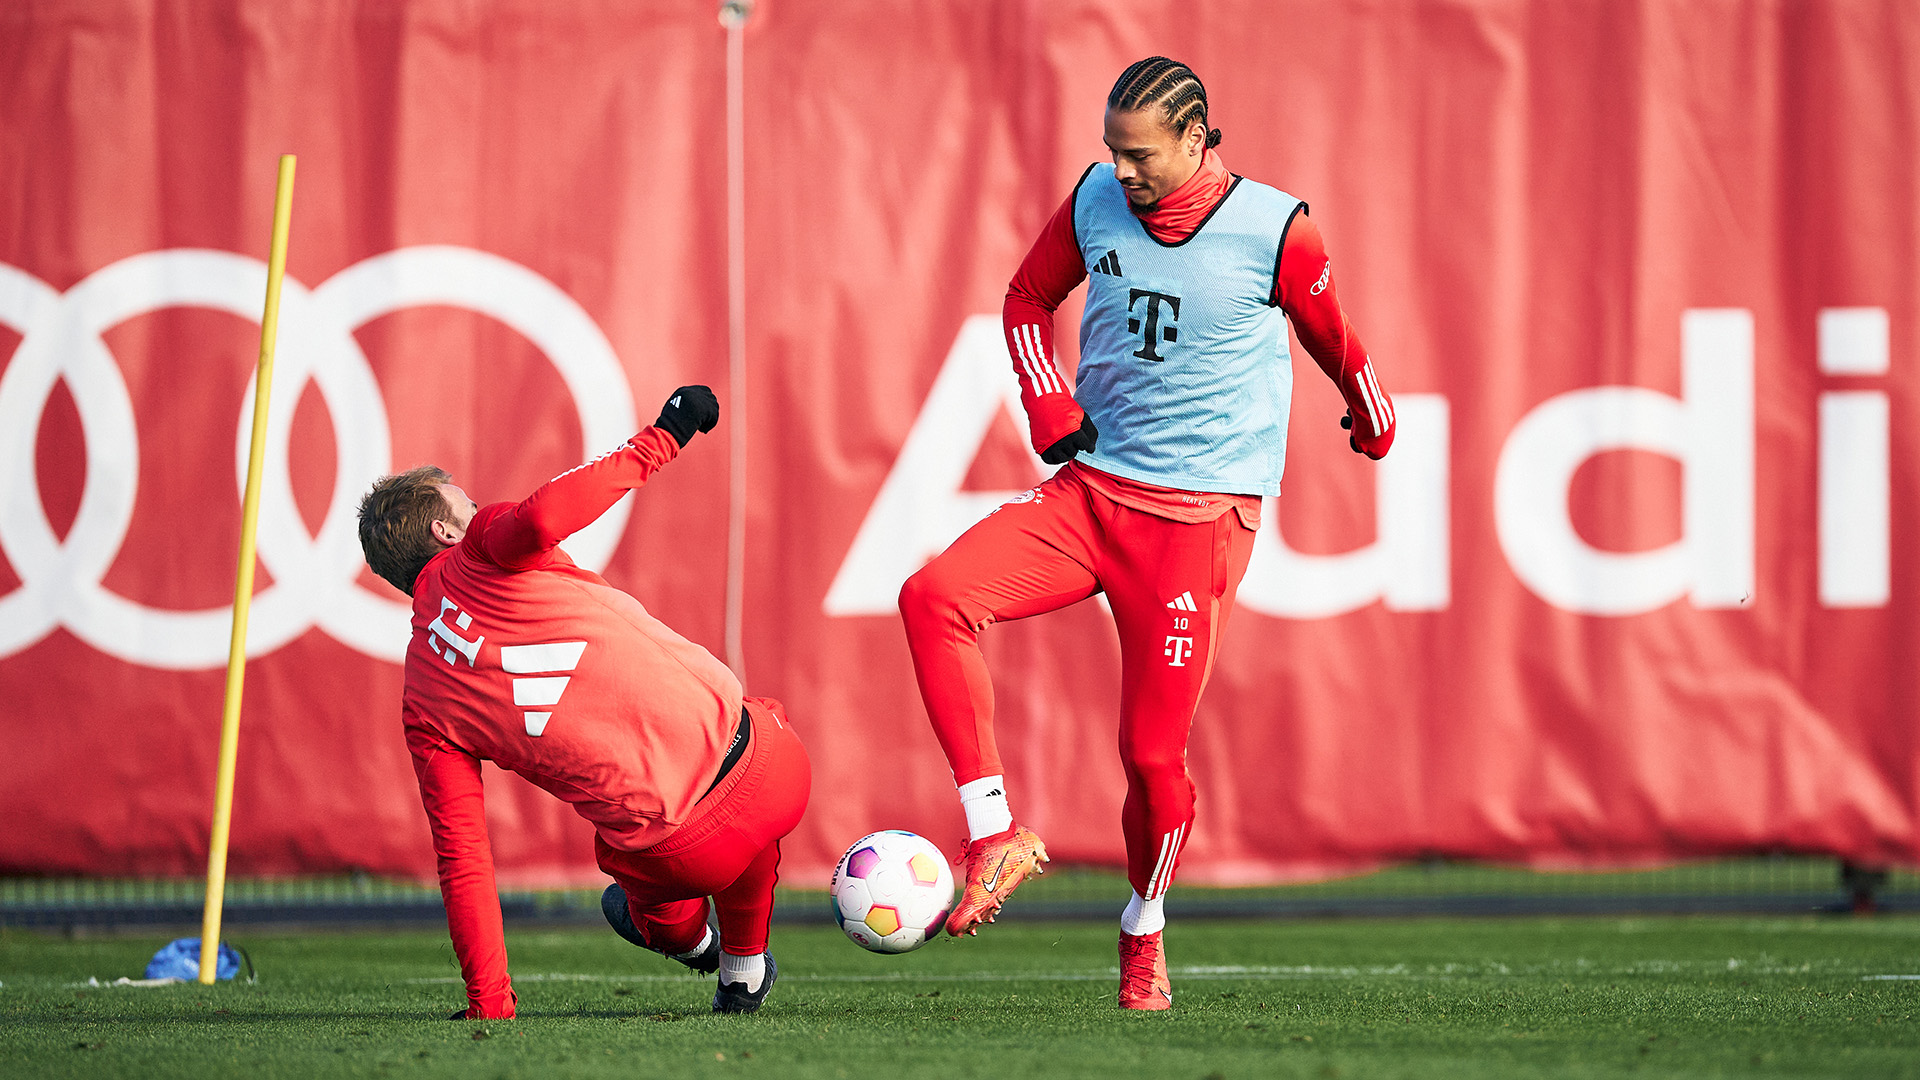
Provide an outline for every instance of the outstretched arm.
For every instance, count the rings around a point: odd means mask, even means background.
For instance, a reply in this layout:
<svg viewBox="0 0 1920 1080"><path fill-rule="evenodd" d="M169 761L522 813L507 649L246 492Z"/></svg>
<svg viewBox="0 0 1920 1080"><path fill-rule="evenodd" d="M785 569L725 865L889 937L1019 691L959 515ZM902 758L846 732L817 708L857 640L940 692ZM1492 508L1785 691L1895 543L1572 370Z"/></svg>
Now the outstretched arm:
<svg viewBox="0 0 1920 1080"><path fill-rule="evenodd" d="M513 1018L517 1000L510 982L502 921L485 818L479 759L416 727L408 727L407 738L431 832L449 930L467 989L468 1007L461 1016L472 1019Z"/></svg>
<svg viewBox="0 0 1920 1080"><path fill-rule="evenodd" d="M1350 442L1355 450L1375 459L1386 456L1395 434L1395 415L1390 397L1382 390L1369 358L1337 300L1330 261L1321 235L1302 206L1288 230L1280 258L1273 301L1285 311L1303 347L1340 390L1349 410L1342 424L1350 429Z"/></svg>
<svg viewBox="0 0 1920 1080"><path fill-rule="evenodd" d="M673 459L696 432L711 430L718 418L718 402L704 385L677 389L663 409L660 420L609 453L559 475L502 514L486 519L479 540L483 554L497 565L515 571L540 564L558 543L596 520L628 491L644 485L656 469Z"/></svg>
<svg viewBox="0 0 1920 1080"><path fill-rule="evenodd" d="M1003 328L1020 386L1034 450L1051 463L1065 462L1080 450L1092 450L1094 432L1054 360L1054 315L1061 303L1087 275L1073 230L1073 196L1069 196L1047 223L1011 281L1003 307Z"/></svg>

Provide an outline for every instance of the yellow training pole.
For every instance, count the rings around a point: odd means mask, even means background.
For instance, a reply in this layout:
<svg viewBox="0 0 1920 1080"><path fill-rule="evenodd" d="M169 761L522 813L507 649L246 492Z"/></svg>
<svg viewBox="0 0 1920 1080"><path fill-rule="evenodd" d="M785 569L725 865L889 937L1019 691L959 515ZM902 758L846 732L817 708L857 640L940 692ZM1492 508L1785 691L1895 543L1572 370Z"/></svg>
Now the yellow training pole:
<svg viewBox="0 0 1920 1080"><path fill-rule="evenodd" d="M237 752L238 731L246 654L247 627L254 579L256 527L280 297L286 257L296 156L288 154L280 156L257 372L248 466L243 501L243 510L209 856L198 980L201 984L213 985L216 977Z"/></svg>

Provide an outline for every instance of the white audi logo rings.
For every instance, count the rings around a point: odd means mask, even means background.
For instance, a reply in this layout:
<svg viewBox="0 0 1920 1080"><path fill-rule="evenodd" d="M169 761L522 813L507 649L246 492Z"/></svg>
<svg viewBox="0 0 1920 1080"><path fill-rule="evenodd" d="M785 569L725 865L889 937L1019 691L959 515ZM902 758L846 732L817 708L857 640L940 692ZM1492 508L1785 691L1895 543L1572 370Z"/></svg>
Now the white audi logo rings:
<svg viewBox="0 0 1920 1080"><path fill-rule="evenodd" d="M586 447L612 448L638 430L630 388L609 341L583 309L550 281L514 262L469 248L424 246L397 250L357 262L310 291L290 277L285 280L259 517L258 551L274 582L254 597L248 635L249 654L270 653L314 626L367 655L399 663L409 636L409 608L358 586L361 559L354 517L358 499L376 478L392 471L387 406L353 330L380 315L429 303L464 308L497 319L526 337L553 362L575 402ZM23 336L0 378L0 547L22 584L0 599L0 657L15 654L63 625L90 646L130 663L165 669L206 669L226 663L230 609L161 610L116 595L101 584L125 541L134 508L139 471L135 416L126 383L101 334L128 318L174 306L206 307L258 321L267 267L257 259L220 251L177 249L135 255L102 268L62 294L17 268L0 263L0 322ZM64 540L55 535L41 500L34 459L39 425L54 384L64 379L77 407L86 446L85 482L79 509ZM321 393L334 425L338 459L327 513L317 536L308 534L292 494L288 449L294 409L309 378ZM597 570L608 562L626 525L630 500L624 500L566 546L579 564ZM244 486L254 387L250 383L236 429L237 481Z"/></svg>

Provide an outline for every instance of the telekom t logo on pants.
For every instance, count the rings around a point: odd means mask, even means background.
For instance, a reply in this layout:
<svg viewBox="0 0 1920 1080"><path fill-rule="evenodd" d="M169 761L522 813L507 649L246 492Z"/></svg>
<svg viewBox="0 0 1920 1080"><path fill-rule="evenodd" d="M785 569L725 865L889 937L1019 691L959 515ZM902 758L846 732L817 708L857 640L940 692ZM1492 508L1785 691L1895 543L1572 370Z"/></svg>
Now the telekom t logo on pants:
<svg viewBox="0 0 1920 1080"><path fill-rule="evenodd" d="M1169 666L1176 667L1186 667L1186 660L1193 652L1194 639L1190 637L1178 636L1167 636L1164 653L1169 659Z"/></svg>

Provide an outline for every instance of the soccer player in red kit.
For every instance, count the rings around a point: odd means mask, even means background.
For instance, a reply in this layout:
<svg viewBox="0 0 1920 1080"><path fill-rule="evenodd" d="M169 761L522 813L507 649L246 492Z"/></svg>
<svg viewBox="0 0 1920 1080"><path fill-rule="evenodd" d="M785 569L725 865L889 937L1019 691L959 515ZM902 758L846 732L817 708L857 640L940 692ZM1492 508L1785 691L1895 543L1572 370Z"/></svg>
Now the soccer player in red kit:
<svg viewBox="0 0 1920 1080"><path fill-rule="evenodd" d="M706 386L675 390L656 423L610 453L560 475L520 502L477 506L438 467L426 466L379 481L360 506L358 530L373 571L413 597L412 633L405 662L402 720L431 830L452 940L462 968L469 1004L456 1018L508 1018L516 1013L484 813L480 763L491 760L567 802L594 826L597 863L614 881L603 896L603 910L620 936L703 973L719 972L715 1012L756 1012L778 975L766 946L781 840L797 823L809 798L810 764L778 701L747 697L728 667L651 616L638 601L576 564L556 545L594 520L719 420L718 402ZM709 896L717 913L718 936L708 926Z"/></svg>
<svg viewBox="0 0 1920 1080"><path fill-rule="evenodd" d="M992 622L1029 617L1105 592L1121 636L1122 688L1119 746L1128 784L1122 819L1132 897L1121 919L1121 1006L1165 1010L1173 1001L1162 940L1163 900L1194 822L1195 791L1185 766L1187 735L1251 552L1264 496L1279 494L1291 389L1286 323L1345 396L1350 447L1377 460L1394 439L1393 407L1337 301L1323 241L1298 198L1228 172L1217 150L1204 87L1189 67L1162 56L1129 66L1109 94L1103 130L1113 163L1091 165L1022 262L1005 299L1003 322L1037 453L1061 470L980 522L907 582L899 599L922 696L955 776L968 824L963 895L947 923L950 934L973 933L1047 857L1041 839L1013 821L992 726L992 687L977 637ZM1079 365L1071 392L1054 363L1054 311L1083 280L1089 283Z"/></svg>

